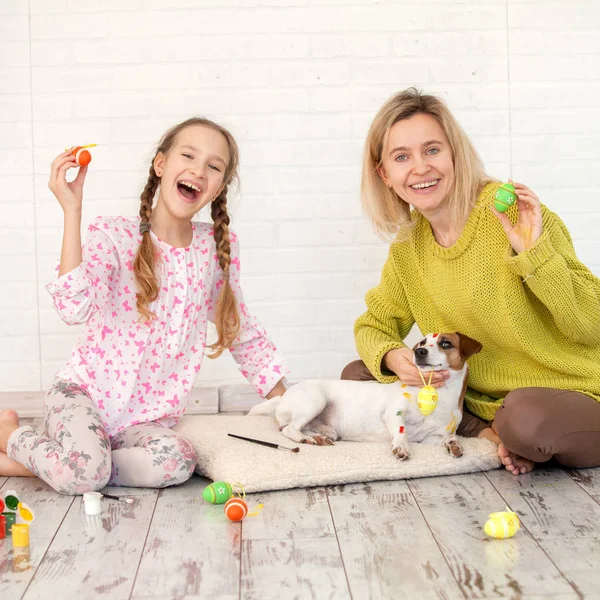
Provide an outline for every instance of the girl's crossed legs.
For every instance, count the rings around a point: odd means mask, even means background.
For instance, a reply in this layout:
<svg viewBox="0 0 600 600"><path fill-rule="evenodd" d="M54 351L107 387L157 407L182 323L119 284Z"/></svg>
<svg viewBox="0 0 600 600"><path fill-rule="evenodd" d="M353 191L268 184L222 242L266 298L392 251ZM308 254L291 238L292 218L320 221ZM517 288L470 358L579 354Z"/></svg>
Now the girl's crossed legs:
<svg viewBox="0 0 600 600"><path fill-rule="evenodd" d="M107 485L157 488L180 484L190 478L196 465L196 453L189 441L157 423L145 423L129 427L109 439L95 405L85 391L75 384L58 378L44 399L45 421L45 436L37 435L30 426L17 428L9 437L7 447L8 456L24 466L60 493L72 495L101 489Z"/></svg>

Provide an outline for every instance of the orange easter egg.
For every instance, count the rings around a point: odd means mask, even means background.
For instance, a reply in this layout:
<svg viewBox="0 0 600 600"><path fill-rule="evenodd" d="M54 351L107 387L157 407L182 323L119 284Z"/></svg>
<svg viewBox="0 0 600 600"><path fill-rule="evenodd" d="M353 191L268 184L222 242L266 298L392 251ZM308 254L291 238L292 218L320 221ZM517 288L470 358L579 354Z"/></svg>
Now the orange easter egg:
<svg viewBox="0 0 600 600"><path fill-rule="evenodd" d="M87 149L79 148L74 148L73 153L77 162L81 166L85 166L90 163L92 159L91 154Z"/></svg>
<svg viewBox="0 0 600 600"><path fill-rule="evenodd" d="M224 508L225 514L229 520L236 522L241 521L247 515L248 511L248 507L246 503L243 499L239 498L232 498L226 502Z"/></svg>

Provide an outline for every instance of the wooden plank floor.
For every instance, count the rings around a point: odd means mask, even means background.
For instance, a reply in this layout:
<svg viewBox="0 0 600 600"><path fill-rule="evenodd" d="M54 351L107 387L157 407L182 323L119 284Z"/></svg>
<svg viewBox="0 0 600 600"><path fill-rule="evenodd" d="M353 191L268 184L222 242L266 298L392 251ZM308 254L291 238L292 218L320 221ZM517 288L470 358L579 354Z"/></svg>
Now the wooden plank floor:
<svg viewBox="0 0 600 600"><path fill-rule="evenodd" d="M38 480L0 477L0 489L15 489L36 512L37 520L32 528L30 568L15 573L10 540L0 541L0 598L34 600L103 598L117 599L354 599L437 599L504 598L530 600L600 598L600 469L570 471L548 467L516 478L504 471L458 476L259 493L249 496L250 507L264 502L264 511L237 524L226 521L221 508L203 503L200 493L208 481L196 476L181 487L160 490L111 490L136 496L132 506L104 499L102 516L94 519L84 516L81 498L59 496ZM507 506L519 513L523 529L512 540L489 540L481 529L489 513Z"/></svg>

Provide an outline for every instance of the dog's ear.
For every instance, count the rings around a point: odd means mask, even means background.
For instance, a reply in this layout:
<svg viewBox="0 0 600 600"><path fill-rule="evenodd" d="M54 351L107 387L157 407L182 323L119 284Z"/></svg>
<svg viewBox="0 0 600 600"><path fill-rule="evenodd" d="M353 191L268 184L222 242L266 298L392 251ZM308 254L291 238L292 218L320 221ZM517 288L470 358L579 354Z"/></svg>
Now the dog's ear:
<svg viewBox="0 0 600 600"><path fill-rule="evenodd" d="M459 332L456 332L460 340L460 348L461 354L464 358L466 360L471 356L480 352L482 348L482 344L466 335Z"/></svg>

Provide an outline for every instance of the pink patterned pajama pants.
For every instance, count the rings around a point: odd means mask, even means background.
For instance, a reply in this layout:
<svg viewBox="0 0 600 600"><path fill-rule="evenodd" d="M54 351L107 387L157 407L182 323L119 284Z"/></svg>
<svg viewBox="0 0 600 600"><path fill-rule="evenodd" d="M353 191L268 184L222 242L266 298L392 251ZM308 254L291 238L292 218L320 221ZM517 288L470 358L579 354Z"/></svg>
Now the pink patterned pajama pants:
<svg viewBox="0 0 600 600"><path fill-rule="evenodd" d="M99 490L107 485L158 488L181 484L192 476L196 463L196 453L190 442L160 424L150 422L129 427L110 438L104 428L98 412L90 397L82 388L68 381L57 379L45 398L44 405L45 435L37 435L31 426L21 427L12 434L8 443L8 455L47 483L59 493L73 495Z"/></svg>

